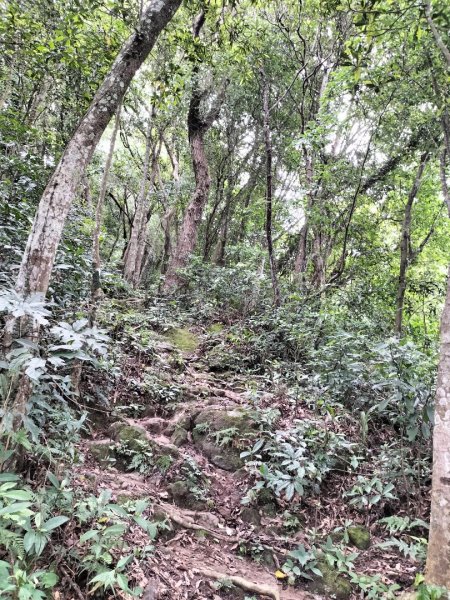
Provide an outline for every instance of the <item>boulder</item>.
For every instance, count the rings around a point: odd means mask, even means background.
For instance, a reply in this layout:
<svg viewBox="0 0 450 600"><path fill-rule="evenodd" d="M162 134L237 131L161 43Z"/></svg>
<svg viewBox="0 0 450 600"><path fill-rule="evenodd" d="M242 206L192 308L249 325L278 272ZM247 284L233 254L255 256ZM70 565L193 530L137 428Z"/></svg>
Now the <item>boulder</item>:
<svg viewBox="0 0 450 600"><path fill-rule="evenodd" d="M325 561L321 561L317 565L322 574L322 577L314 576L314 580L309 583L309 589L314 593L316 593L326 598L341 600L348 600L352 594L352 587L349 581L336 569L332 567Z"/></svg>
<svg viewBox="0 0 450 600"><path fill-rule="evenodd" d="M193 510L205 510L206 503L198 498L190 491L188 483L183 480L177 480L168 486L167 490L172 501L181 508L185 508Z"/></svg>
<svg viewBox="0 0 450 600"><path fill-rule="evenodd" d="M240 457L241 449L232 445L234 444L222 445L216 441L214 434L218 432L233 428L236 429L236 437L241 437L251 431L251 424L248 411L238 408L231 410L211 409L202 410L194 419L194 428L192 434L194 442L214 465L225 470L233 472L239 470L244 464Z"/></svg>
<svg viewBox="0 0 450 600"><path fill-rule="evenodd" d="M89 445L89 451L92 456L100 465L105 466L109 466L113 463L115 458L114 445L111 440L102 441L94 442Z"/></svg>
<svg viewBox="0 0 450 600"><path fill-rule="evenodd" d="M171 437L171 441L176 447L180 447L184 445L188 440L189 436L188 435L188 431L185 429L181 427L176 427Z"/></svg>
<svg viewBox="0 0 450 600"><path fill-rule="evenodd" d="M136 425L132 425L119 421L114 423L110 427L110 436L116 441L124 444L132 450L138 451L149 444L147 433L144 428Z"/></svg>

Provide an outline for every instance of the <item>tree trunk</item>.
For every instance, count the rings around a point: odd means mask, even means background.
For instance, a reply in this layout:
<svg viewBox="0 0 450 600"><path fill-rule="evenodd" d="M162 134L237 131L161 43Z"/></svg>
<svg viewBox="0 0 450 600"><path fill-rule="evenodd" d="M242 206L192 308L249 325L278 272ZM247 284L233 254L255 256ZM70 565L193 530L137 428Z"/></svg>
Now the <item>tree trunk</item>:
<svg viewBox="0 0 450 600"><path fill-rule="evenodd" d="M101 264L100 253L100 244L99 246L103 209L109 178L117 135L120 123L120 118L121 104L117 109L114 127L110 141L109 149L103 173L100 191L96 207L95 222L95 226L93 236L92 284L91 291L94 303L101 294L100 269Z"/></svg>
<svg viewBox="0 0 450 600"><path fill-rule="evenodd" d="M450 267L448 273L446 298L441 319L441 338L440 355L435 402L435 412L433 436L433 459L430 524L426 569L426 582L432 585L443 586L450 590ZM450 218L450 199L445 178L443 192Z"/></svg>
<svg viewBox="0 0 450 600"><path fill-rule="evenodd" d="M444 586L450 589L450 270L449 268L447 287L447 294L441 321L441 346L435 405L435 418L433 438L433 467L429 540L426 568L426 582L433 585Z"/></svg>
<svg viewBox="0 0 450 600"><path fill-rule="evenodd" d="M153 0L144 12L138 28L130 37L121 50L110 71L98 90L87 112L80 122L65 150L42 196L22 260L15 290L24 295L35 293L45 297L48 287L52 268L66 218L84 171L101 136L120 103L133 77L153 47L158 36L181 4L181 0Z"/></svg>
<svg viewBox="0 0 450 600"><path fill-rule="evenodd" d="M188 114L188 134L195 181L195 191L184 215L179 234L177 243L169 262L163 287L163 291L167 293L177 288L182 282L178 271L186 266L188 260L195 248L197 240L200 222L204 208L207 202L211 183L204 141L206 134L218 116L223 99L225 88L219 92L216 104L204 118L201 114L201 102L205 94L200 91L198 77L198 66L195 66L193 71L194 83ZM198 38L204 22L204 15L202 12L195 20L193 31L194 38Z"/></svg>
<svg viewBox="0 0 450 600"><path fill-rule="evenodd" d="M164 242L163 251L160 262L160 270L161 274L165 274L167 270L169 258L172 250L172 244L171 231L173 219L176 213L176 207L170 203L170 196L166 193L159 169L158 167L157 173L160 187L164 201L164 214L162 218L161 223L164 235ZM180 188L179 163L176 148L171 149L164 136L162 138L172 166L172 176L174 183L174 196L178 199Z"/></svg>
<svg viewBox="0 0 450 600"><path fill-rule="evenodd" d="M148 126L146 137L146 148L140 189L136 204L135 214L129 240L125 254L124 261L124 277L127 282L136 287L139 282L144 248L142 246L145 241L145 234L147 226L147 221L146 217L147 209L148 177L150 165L150 160L152 148L152 139L151 135L152 129L152 120L150 120Z"/></svg>
<svg viewBox="0 0 450 600"><path fill-rule="evenodd" d="M263 115L264 137L266 160L266 203L265 226L266 239L270 269L275 306L281 306L281 296L278 279L276 260L274 254L272 232L273 191L272 143L270 125L269 92L269 85L265 77L264 73L262 73L263 85Z"/></svg>
<svg viewBox="0 0 450 600"><path fill-rule="evenodd" d="M407 284L407 270L410 264L411 230L412 207L420 186L424 170L429 157L429 153L423 153L416 177L409 194L405 209L402 230L400 248L400 264L396 302L395 331L396 335L400 337L402 332L404 301Z"/></svg>
<svg viewBox="0 0 450 600"><path fill-rule="evenodd" d="M307 266L307 243L309 227L308 226L308 216L314 202L313 179L314 179L313 162L311 152L308 148L304 147L305 165L306 180L308 188L308 202L304 217L305 221L300 231L300 235L299 240L296 261L295 259L294 271L296 279L301 283Z"/></svg>

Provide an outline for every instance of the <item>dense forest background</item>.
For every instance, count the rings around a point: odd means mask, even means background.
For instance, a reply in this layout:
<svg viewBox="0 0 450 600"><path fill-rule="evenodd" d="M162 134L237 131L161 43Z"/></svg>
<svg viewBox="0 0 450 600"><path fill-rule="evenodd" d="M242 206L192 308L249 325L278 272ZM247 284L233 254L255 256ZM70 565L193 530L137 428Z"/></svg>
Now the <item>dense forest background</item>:
<svg viewBox="0 0 450 600"><path fill-rule="evenodd" d="M0 367L0 596L7 598L275 598L392 598L408 589L411 598L447 598L450 573L450 301L446 297L450 249L448 172L450 157L449 74L450 10L445 2L401 0L153 0L0 0L0 305L3 333Z"/></svg>

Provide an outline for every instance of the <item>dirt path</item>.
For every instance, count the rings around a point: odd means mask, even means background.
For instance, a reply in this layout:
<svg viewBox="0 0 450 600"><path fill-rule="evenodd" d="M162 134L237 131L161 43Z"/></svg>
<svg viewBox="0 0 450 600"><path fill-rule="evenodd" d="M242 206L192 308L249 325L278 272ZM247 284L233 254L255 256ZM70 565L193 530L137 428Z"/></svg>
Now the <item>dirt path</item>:
<svg viewBox="0 0 450 600"><path fill-rule="evenodd" d="M272 598L276 600L299 600L316 597L304 591L281 585L275 574L284 560L284 556L270 548L280 546L280 541L276 536L271 537L264 518L256 515L255 522L246 522L242 517L242 498L248 486L245 473L240 469L225 469L217 466L218 460L203 450L207 445L202 446L194 442L195 431L192 427L193 420L202 410L235 412L240 408L248 410L249 404L243 379L230 373L216 374L202 370L196 356L184 355L187 366L177 378L177 385L183 388L183 399L168 416L166 408L149 416L122 418L115 431L125 427L139 431L141 436L161 456L172 457L168 468L147 473L123 472L116 466L90 461L77 472L80 485L95 486L96 491L112 490L112 501L120 503L136 498L149 500L154 518L166 518L171 527L156 541L154 550L144 562L136 560L134 566L135 580L147 589L145 600L230 599L252 600L258 598ZM186 472L186 465L195 465L201 475L191 478L190 484L193 490L178 498L174 491L174 484L180 487ZM108 447L115 442L107 437L85 442L84 451L92 456L94 447ZM180 423L184 424L185 439L179 444L173 444L173 431L181 431ZM208 498L201 497L200 482L205 482ZM238 585L230 586L226 580L236 578ZM220 582L216 574L224 574L228 579ZM195 493L200 499L201 511L196 506ZM267 594L257 594L258 586ZM260 550L250 552L253 545ZM246 582L250 587L244 591Z"/></svg>

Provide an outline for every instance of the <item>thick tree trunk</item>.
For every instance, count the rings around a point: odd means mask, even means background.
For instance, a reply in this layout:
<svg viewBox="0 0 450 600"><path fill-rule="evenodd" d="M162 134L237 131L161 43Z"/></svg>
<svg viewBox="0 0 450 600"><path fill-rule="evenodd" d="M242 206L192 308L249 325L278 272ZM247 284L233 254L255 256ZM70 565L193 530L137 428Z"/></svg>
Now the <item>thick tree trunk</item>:
<svg viewBox="0 0 450 600"><path fill-rule="evenodd" d="M441 321L441 346L435 405L435 418L433 438L433 467L429 540L426 568L426 583L450 588L450 268L449 270L447 288L447 294Z"/></svg>
<svg viewBox="0 0 450 600"><path fill-rule="evenodd" d="M205 152L203 131L196 130L190 132L190 147L196 185L194 194L185 212L180 230L176 247L168 264L164 287L164 291L169 291L177 287L181 282L178 270L186 266L188 258L192 253L195 247L197 239L199 226L204 207L207 201L211 182L210 179L207 158Z"/></svg>
<svg viewBox="0 0 450 600"><path fill-rule="evenodd" d="M167 293L177 288L182 282L178 271L185 267L190 256L195 248L197 240L199 227L204 208L207 202L211 183L205 147L205 135L219 115L225 89L219 92L216 104L204 118L201 114L201 102L204 96L199 87L198 74L198 66L193 71L194 83L188 114L188 134L195 181L195 190L191 200L185 212L179 234L177 243L169 262L163 287L163 291ZM198 38L204 22L204 15L202 12L195 20L193 30L194 38Z"/></svg>
<svg viewBox="0 0 450 600"><path fill-rule="evenodd" d="M119 105L116 114L114 127L110 141L109 150L107 156L102 178L100 191L96 207L95 222L95 226L93 235L92 284L91 288L92 298L94 303L101 293L100 270L101 265L100 252L100 233L102 221L103 210L107 189L114 151L117 135L120 123L120 115L121 105Z"/></svg>
<svg viewBox="0 0 450 600"><path fill-rule="evenodd" d="M87 113L82 119L66 148L42 196L28 240L17 279L16 290L22 294L39 293L43 298L47 291L52 268L66 218L84 171L101 136L116 110L134 75L145 59L154 45L158 36L181 4L181 0L153 0L144 12L138 28L124 45L110 71L98 90Z"/></svg>
<svg viewBox="0 0 450 600"><path fill-rule="evenodd" d="M270 269L275 306L281 306L281 296L278 279L276 259L274 253L272 233L273 192L273 177L272 154L272 145L270 125L269 92L269 86L264 74L262 74L263 84L263 112L264 138L266 158L266 203L265 226L266 239Z"/></svg>
<svg viewBox="0 0 450 600"><path fill-rule="evenodd" d="M405 209L401 235L400 252L400 262L398 284L396 302L395 333L401 337L403 320L404 302L407 284L407 270L410 264L411 230L412 207L416 196L419 190L424 170L429 157L429 153L423 153L416 177L409 194Z"/></svg>
<svg viewBox="0 0 450 600"><path fill-rule="evenodd" d="M435 412L433 436L433 460L430 527L426 567L426 580L427 584L442 586L450 590L450 267L447 282L447 293L441 320L441 338L440 355L435 402ZM443 192L450 218L450 200L444 171L444 177Z"/></svg>

